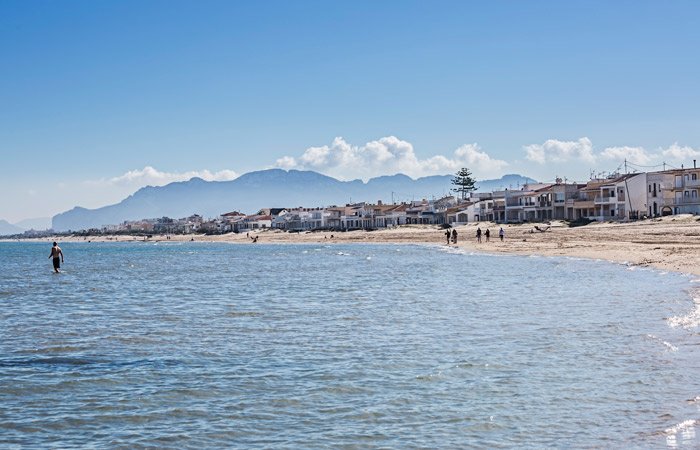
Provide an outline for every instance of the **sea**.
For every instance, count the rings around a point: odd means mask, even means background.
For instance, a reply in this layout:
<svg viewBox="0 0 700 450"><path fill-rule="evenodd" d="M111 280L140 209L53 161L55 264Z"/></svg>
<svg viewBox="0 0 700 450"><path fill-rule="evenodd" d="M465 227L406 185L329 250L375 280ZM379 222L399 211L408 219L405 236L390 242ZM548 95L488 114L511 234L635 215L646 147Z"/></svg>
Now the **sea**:
<svg viewBox="0 0 700 450"><path fill-rule="evenodd" d="M61 274L53 274L47 242L0 242L0 448L210 448L273 449L632 448L700 448L700 317L699 280L692 276L596 260L475 254L444 246L336 244L253 244L150 242L84 242L60 243L66 257Z"/></svg>

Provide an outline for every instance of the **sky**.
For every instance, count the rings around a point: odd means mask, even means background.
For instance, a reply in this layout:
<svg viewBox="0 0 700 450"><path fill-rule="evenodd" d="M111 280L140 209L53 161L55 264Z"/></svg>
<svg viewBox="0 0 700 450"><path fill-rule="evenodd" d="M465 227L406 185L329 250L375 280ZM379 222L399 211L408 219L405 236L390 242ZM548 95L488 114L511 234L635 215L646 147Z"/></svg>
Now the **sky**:
<svg viewBox="0 0 700 450"><path fill-rule="evenodd" d="M619 170L653 170L690 164L700 157L700 57L700 2L688 1L490 1L231 1L60 1L4 0L0 2L0 204L0 218L14 223L27 218L51 216L76 206L94 208L117 202L146 185L160 185L197 176L210 180L229 180L247 172L271 168L314 170L344 180L402 173L415 177L453 173L468 166L478 181L514 172L546 182L559 177L584 183L590 176Z"/></svg>

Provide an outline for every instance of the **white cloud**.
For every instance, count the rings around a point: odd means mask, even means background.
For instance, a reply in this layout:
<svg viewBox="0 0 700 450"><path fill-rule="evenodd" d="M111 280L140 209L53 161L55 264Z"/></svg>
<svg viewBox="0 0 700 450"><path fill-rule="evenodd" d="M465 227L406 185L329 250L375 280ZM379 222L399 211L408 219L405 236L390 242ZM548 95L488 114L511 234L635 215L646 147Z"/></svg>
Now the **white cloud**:
<svg viewBox="0 0 700 450"><path fill-rule="evenodd" d="M179 172L162 172L150 166L146 166L142 169L132 170L116 177L86 182L92 185L146 186L147 185L160 186L177 181L185 181L197 176L207 181L226 181L234 179L239 176L236 172L229 170L224 170L216 172L212 172L208 170Z"/></svg>
<svg viewBox="0 0 700 450"><path fill-rule="evenodd" d="M576 141L563 141L551 139L546 141L542 144L533 144L525 146L526 158L531 161L541 164L549 162L566 162L572 160L580 160L591 163L595 162L595 157L591 141L586 136Z"/></svg>
<svg viewBox="0 0 700 450"><path fill-rule="evenodd" d="M486 153L476 144L464 145L455 150L452 156L436 155L426 159L419 159L415 153L411 143L401 140L394 136L389 136L358 146L352 145L340 137L336 137L330 145L308 148L300 157L285 156L277 160L276 166L287 169L305 169L319 171L341 179L361 178L366 179L376 176L398 173L402 173L414 177L442 174L451 174L463 167L468 167L478 177L500 176L502 169L509 165L506 161L495 159Z"/></svg>
<svg viewBox="0 0 700 450"><path fill-rule="evenodd" d="M661 152L664 158L668 158L672 159L676 161L686 161L690 159L700 157L700 151L694 149L688 146L680 146L677 142Z"/></svg>
<svg viewBox="0 0 700 450"><path fill-rule="evenodd" d="M609 147L605 149L600 153L600 157L606 160L622 161L626 160L634 164L647 165L654 161L657 155L650 154L642 147L636 147L622 146L620 147Z"/></svg>

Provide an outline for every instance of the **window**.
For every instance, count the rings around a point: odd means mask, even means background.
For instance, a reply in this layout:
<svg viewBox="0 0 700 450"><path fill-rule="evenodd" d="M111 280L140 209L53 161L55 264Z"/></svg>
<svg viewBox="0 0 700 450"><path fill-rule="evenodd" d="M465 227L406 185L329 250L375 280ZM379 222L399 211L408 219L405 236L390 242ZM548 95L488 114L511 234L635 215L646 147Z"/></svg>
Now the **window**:
<svg viewBox="0 0 700 450"><path fill-rule="evenodd" d="M691 175L691 179L693 180L697 180L697 175L698 174L694 173Z"/></svg>
<svg viewBox="0 0 700 450"><path fill-rule="evenodd" d="M697 198L698 194L697 190L693 190L692 192L691 190L691 197L693 198Z"/></svg>
<svg viewBox="0 0 700 450"><path fill-rule="evenodd" d="M651 193L652 191L652 186L650 183L648 186L648 192Z"/></svg>
<svg viewBox="0 0 700 450"><path fill-rule="evenodd" d="M690 196L690 195L689 191L685 190L687 191L684 191L684 197L686 197L686 198Z"/></svg>

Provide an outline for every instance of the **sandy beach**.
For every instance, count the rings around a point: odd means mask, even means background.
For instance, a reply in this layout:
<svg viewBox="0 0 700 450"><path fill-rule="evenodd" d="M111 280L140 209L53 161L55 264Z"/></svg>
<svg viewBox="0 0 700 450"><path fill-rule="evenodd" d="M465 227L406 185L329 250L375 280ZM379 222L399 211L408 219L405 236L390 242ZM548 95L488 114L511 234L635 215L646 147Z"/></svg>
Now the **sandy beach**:
<svg viewBox="0 0 700 450"><path fill-rule="evenodd" d="M458 234L457 247L474 251L528 255L563 256L599 259L639 266L651 266L659 269L700 275L700 218L690 215L679 215L628 223L594 223L584 226L571 228L564 223L503 225L506 237L502 243L497 237L501 225L488 222L475 223L456 227ZM218 235L170 235L170 241L226 242L252 245L252 237L257 236L259 243L416 243L445 245L444 231L435 226L414 225L373 231L326 232L313 232L291 233L270 229L251 232L247 237L245 233ZM127 236L71 237L60 236L55 239L61 242L76 242L80 241L103 242L144 240L144 238ZM475 235L478 228L491 230L490 242L477 243ZM154 242L167 241L166 236L154 235L147 240ZM54 238L43 238L49 242Z"/></svg>

